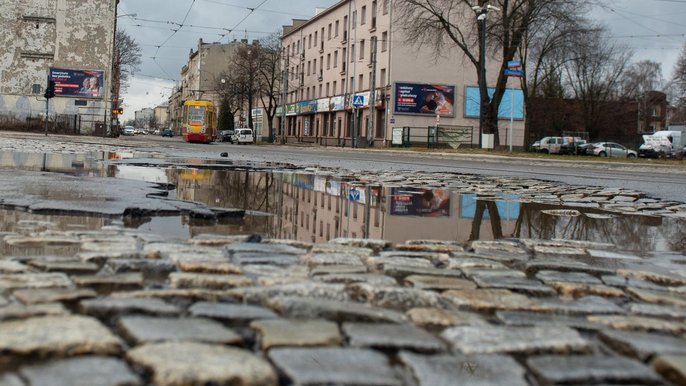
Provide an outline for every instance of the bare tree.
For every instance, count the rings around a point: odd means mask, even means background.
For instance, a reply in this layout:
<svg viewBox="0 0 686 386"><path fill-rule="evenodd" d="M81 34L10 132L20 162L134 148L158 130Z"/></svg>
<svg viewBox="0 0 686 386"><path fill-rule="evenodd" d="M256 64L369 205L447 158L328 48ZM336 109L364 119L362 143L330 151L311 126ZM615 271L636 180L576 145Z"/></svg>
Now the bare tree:
<svg viewBox="0 0 686 386"><path fill-rule="evenodd" d="M260 67L262 51L260 44L245 44L237 48L230 65L232 73L233 82L229 86L234 92L243 97L243 101L247 104L247 109L248 127L254 130L252 115L252 111L257 97L260 90Z"/></svg>
<svg viewBox="0 0 686 386"><path fill-rule="evenodd" d="M131 76L140 69L141 61L141 48L135 40L123 30L117 29L115 37L115 44L119 69L120 77L121 90L125 90L128 86Z"/></svg>
<svg viewBox="0 0 686 386"><path fill-rule="evenodd" d="M584 117L585 126L591 138L598 138L604 128L600 127L601 115L605 113L609 102L616 99L619 93L621 77L628 66L632 53L625 47L610 43L606 37L604 29L599 29L589 32L583 41L571 48L574 59L566 63L565 68L567 83L582 106Z"/></svg>
<svg viewBox="0 0 686 386"><path fill-rule="evenodd" d="M265 113L267 120L270 140L275 139L275 133L273 125L273 119L276 113L279 97L281 93L281 70L280 66L281 56L281 43L280 34L275 33L262 40L261 48L259 58L259 94Z"/></svg>
<svg viewBox="0 0 686 386"><path fill-rule="evenodd" d="M639 130L645 132L650 130L650 122L648 118L651 114L650 108L655 97L655 91L662 91L664 84L664 80L662 74L661 64L648 60L644 60L632 64L624 73L620 81L622 97L636 101L638 105L639 122L643 125Z"/></svg>
<svg viewBox="0 0 686 386"><path fill-rule="evenodd" d="M666 92L668 93L670 104L675 110L671 120L673 122L686 122L686 45L685 43L676 63L674 69L673 77L666 86Z"/></svg>
<svg viewBox="0 0 686 386"><path fill-rule="evenodd" d="M419 45L431 45L438 56L446 46L456 46L473 66L478 75L481 64L479 52L478 35L483 24L477 22L472 7L478 6L483 7L488 3L499 8L499 12L490 12L486 26L492 54L499 63L497 81L492 85L495 89L491 99L484 84L480 85L481 104L487 106L486 113L485 132L495 134L495 144L499 146L498 123L498 110L505 92L507 80L504 74L508 61L512 61L525 45L529 31L540 25L551 23L553 18L564 15L563 10L587 2L583 0L493 0L489 2L485 0L395 0L397 5L396 10L396 18L408 40Z"/></svg>

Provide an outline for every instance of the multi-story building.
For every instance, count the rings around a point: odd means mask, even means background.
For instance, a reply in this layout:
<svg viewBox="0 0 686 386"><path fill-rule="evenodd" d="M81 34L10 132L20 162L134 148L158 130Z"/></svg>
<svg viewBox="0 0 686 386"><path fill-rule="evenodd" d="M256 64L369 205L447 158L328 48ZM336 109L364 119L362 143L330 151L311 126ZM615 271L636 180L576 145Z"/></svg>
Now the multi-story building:
<svg viewBox="0 0 686 386"><path fill-rule="evenodd" d="M155 110L151 108L144 108L135 112L135 123L138 128L150 128L150 123L152 119L155 115Z"/></svg>
<svg viewBox="0 0 686 386"><path fill-rule="evenodd" d="M0 53L0 116L5 117L5 125L11 127L13 122L24 122L43 119L45 111L45 100L43 96L49 75L55 82L56 97L49 101L49 115L51 119L69 116L68 120L80 122L80 133L93 133L97 124L109 124L111 115L110 106L114 42L117 0L70 1L60 0L18 0L0 2L0 46L4 48Z"/></svg>
<svg viewBox="0 0 686 386"><path fill-rule="evenodd" d="M154 128L164 128L168 127L168 109L169 109L167 105L162 105L155 107L154 112L154 114L156 127Z"/></svg>
<svg viewBox="0 0 686 386"><path fill-rule="evenodd" d="M290 142L300 141L343 146L388 146L393 138L393 128L412 127L423 128L425 132L439 121L441 126L473 129L472 143L479 143L479 97L477 72L458 48L436 55L432 48L410 44L393 18L392 0L342 0L326 10L321 10L310 20L293 20L292 25L284 26L282 40L283 67L287 72L286 98L277 114L279 118L280 136ZM511 114L513 119L513 144L518 147L523 145L524 117L523 100L518 80L510 80L501 111L501 127L508 128ZM488 84L495 84L500 69L498 61L493 58L487 61ZM507 143L507 128L500 131L500 143ZM512 114L509 100L516 102Z"/></svg>

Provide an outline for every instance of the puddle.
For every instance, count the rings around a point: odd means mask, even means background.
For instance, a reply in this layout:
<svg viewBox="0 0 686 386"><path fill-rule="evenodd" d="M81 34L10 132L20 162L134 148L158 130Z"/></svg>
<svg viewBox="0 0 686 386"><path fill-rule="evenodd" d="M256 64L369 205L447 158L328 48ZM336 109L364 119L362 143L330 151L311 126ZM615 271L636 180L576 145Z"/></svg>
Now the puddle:
<svg viewBox="0 0 686 386"><path fill-rule="evenodd" d="M132 201L145 210L150 202L191 203L214 210L236 208L248 211L244 217L208 218L192 215L184 205L174 204L178 211L164 207L157 212L122 217L111 213L87 216L64 213L43 215L5 208L1 210L0 232L27 232L44 230L97 229L109 225L118 225L167 238L184 239L206 233L223 234L260 234L271 237L321 243L339 237L363 237L385 239L398 244L411 239L451 240L460 242L506 238L567 239L612 243L642 256L652 252L686 252L686 220L666 204L631 196L626 192L601 192L597 189L563 187L541 181L441 173L381 173L356 176L336 171L298 171L281 164L259 164L226 162L222 160L162 159L143 154L96 153L88 154L33 154L0 152L0 170L69 176L98 185L119 181L124 185L133 181L155 185L158 193L146 193L145 198L153 201ZM39 199L61 201L47 189ZM55 251L31 251L31 253L60 253ZM53 203L64 212L69 211Z"/></svg>

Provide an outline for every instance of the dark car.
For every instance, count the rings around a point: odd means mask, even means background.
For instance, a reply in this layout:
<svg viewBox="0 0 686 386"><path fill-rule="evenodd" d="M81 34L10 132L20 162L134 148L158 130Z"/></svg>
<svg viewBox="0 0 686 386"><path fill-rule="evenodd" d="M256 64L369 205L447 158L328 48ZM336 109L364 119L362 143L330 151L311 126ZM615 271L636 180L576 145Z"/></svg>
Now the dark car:
<svg viewBox="0 0 686 386"><path fill-rule="evenodd" d="M173 137L173 131L170 129L168 128L163 130L161 136L164 137Z"/></svg>
<svg viewBox="0 0 686 386"><path fill-rule="evenodd" d="M232 137L234 134L234 130L222 130L219 132L218 139L222 142L228 142L233 143L233 141Z"/></svg>

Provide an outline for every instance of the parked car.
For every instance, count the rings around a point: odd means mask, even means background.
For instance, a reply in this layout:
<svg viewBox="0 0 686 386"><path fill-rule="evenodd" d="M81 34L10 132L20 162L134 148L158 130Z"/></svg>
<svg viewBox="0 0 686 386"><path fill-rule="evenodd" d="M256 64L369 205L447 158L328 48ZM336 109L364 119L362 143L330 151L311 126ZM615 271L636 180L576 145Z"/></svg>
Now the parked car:
<svg viewBox="0 0 686 386"><path fill-rule="evenodd" d="M563 137L563 143L560 148L560 154L579 155L583 154L585 151L585 146L588 142L584 139L579 137Z"/></svg>
<svg viewBox="0 0 686 386"><path fill-rule="evenodd" d="M532 146L532 151L544 153L549 154L556 154L560 153L560 149L563 143L563 137L545 137L540 140L535 142Z"/></svg>
<svg viewBox="0 0 686 386"><path fill-rule="evenodd" d="M123 131L122 134L122 135L129 136L134 136L135 134L135 128L132 126L125 126Z"/></svg>
<svg viewBox="0 0 686 386"><path fill-rule="evenodd" d="M218 135L217 139L222 142L228 142L233 143L232 135L233 136L235 131L233 130L221 130Z"/></svg>
<svg viewBox="0 0 686 386"><path fill-rule="evenodd" d="M172 137L174 136L173 131L169 128L167 128L163 130L161 136L164 137Z"/></svg>
<svg viewBox="0 0 686 386"><path fill-rule="evenodd" d="M241 144L246 143L252 143L254 142L252 129L247 128L237 128L239 129L235 129L232 139L233 143Z"/></svg>
<svg viewBox="0 0 686 386"><path fill-rule="evenodd" d="M620 144L611 142L598 142L590 145L586 150L586 154L604 157L633 158L637 157L637 152L633 150L628 149L624 146Z"/></svg>

